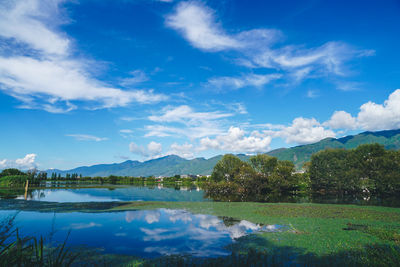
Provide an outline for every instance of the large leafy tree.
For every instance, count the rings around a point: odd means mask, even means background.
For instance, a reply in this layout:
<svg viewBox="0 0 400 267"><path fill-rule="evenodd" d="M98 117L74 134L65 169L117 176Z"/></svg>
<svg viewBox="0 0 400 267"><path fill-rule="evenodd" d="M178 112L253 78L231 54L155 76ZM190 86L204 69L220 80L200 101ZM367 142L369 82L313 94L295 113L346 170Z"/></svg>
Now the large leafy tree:
<svg viewBox="0 0 400 267"><path fill-rule="evenodd" d="M224 181L228 182L232 182L234 180L234 176L238 174L243 163L239 158L231 154L227 154L223 156L223 157L215 166L212 173L211 178L212 181L217 182Z"/></svg>
<svg viewBox="0 0 400 267"><path fill-rule="evenodd" d="M215 166L211 178L211 182L208 187L208 194L219 199L225 199L228 197L233 200L248 201L263 201L267 200L271 194L282 194L286 191L296 189L298 181L298 176L294 175L295 170L294 163L287 161L280 161L273 157L261 154L251 157L248 162L241 161L238 157L229 154L224 156Z"/></svg>
<svg viewBox="0 0 400 267"><path fill-rule="evenodd" d="M19 175L25 175L25 173L15 168L7 168L9 169L5 169L0 173L0 177L8 176Z"/></svg>

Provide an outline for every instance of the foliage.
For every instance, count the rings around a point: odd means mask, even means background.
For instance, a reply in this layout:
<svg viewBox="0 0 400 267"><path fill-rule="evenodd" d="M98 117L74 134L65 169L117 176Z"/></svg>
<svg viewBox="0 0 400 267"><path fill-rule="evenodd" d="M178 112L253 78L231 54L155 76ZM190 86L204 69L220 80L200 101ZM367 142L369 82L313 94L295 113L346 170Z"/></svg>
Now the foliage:
<svg viewBox="0 0 400 267"><path fill-rule="evenodd" d="M17 169L13 168L7 168L9 169L5 169L0 173L0 177L8 176L21 175L25 175L25 173Z"/></svg>
<svg viewBox="0 0 400 267"><path fill-rule="evenodd" d="M343 195L373 194L378 195L398 195L400 191L400 151L386 150L383 145L375 144L365 144L353 149L348 150L342 149L328 149L314 154L311 158L311 162L304 164L304 173L296 173L294 164L289 161L282 161L268 155L262 154L251 157L248 162L243 161L231 154L226 155L215 165L210 182L206 187L207 195L215 200L246 201L271 201L278 196L296 194L301 192L324 193Z"/></svg>
<svg viewBox="0 0 400 267"><path fill-rule="evenodd" d="M400 152L387 150L382 145L376 144L368 144L366 145L361 145L355 149L350 150L338 149L330 149L316 153L312 156L309 168L309 172L312 188L314 192L347 194L365 193L388 194L396 194L400 192Z"/></svg>
<svg viewBox="0 0 400 267"><path fill-rule="evenodd" d="M18 228L14 227L13 222L16 216L4 219L0 224L0 266L71 266L76 260L80 254L76 252L72 252L71 249L66 247L67 237L63 243L55 247L50 247L46 246L43 236L38 239L34 237L21 237Z"/></svg>
<svg viewBox="0 0 400 267"><path fill-rule="evenodd" d="M0 185L3 186L13 187L16 186L21 186L25 185L27 180L29 180L30 183L33 183L38 182L31 177L27 175L12 175L10 176L4 176L0 178Z"/></svg>
<svg viewBox="0 0 400 267"><path fill-rule="evenodd" d="M300 181L304 183L306 180L301 180L302 176L295 173L294 165L289 161L280 161L273 157L263 154L261 154L251 157L248 162L244 162L234 155L228 154L223 157L215 166L212 174L210 183L207 184L206 189L207 195L216 200L245 201L267 201L273 196L286 194L297 190L300 186ZM302 189L306 188L302 184Z"/></svg>
<svg viewBox="0 0 400 267"><path fill-rule="evenodd" d="M223 156L223 158L219 161L217 163L214 168L211 176L211 180L214 182L222 182L220 181L232 182L240 171L240 169L244 163L237 157L231 154L228 154Z"/></svg>

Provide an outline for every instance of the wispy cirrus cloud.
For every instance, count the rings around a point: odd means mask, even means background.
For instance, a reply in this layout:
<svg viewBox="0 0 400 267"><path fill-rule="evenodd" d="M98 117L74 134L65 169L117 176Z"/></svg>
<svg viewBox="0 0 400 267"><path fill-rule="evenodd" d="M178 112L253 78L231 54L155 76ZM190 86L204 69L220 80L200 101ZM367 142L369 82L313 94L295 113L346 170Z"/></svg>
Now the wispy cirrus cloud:
<svg viewBox="0 0 400 267"><path fill-rule="evenodd" d="M68 134L65 136L72 137L79 141L93 141L97 142L104 141L108 140L108 138L102 137L98 137L93 135L83 134Z"/></svg>
<svg viewBox="0 0 400 267"><path fill-rule="evenodd" d="M225 33L220 23L216 22L214 12L213 10L197 2L182 2L178 4L174 13L166 17L166 25L180 32L193 46L203 50L218 51L229 49L237 49L242 46L239 41Z"/></svg>
<svg viewBox="0 0 400 267"><path fill-rule="evenodd" d="M12 54L0 52L0 90L18 99L23 103L20 107L25 108L41 109L54 113L68 112L79 107L77 102L86 102L85 108L106 108L124 106L134 102L143 104L159 102L169 98L162 94L157 94L150 90L138 90L134 89L126 90L113 86L95 77L91 70L97 63L75 58L73 52L72 41L66 34L58 30L60 25L67 22L60 14L64 14L62 6L64 1L15 0L17 1L6 1L0 4L0 36L12 50Z"/></svg>
<svg viewBox="0 0 400 267"><path fill-rule="evenodd" d="M215 77L209 79L207 85L213 88L220 89L225 89L234 90L239 89L245 87L253 87L260 88L274 80L279 79L284 75L278 74L274 74L265 74L267 75L252 74L244 75L240 77L228 77L230 76L222 77Z"/></svg>
<svg viewBox="0 0 400 267"><path fill-rule="evenodd" d="M129 73L130 77L125 78L121 80L120 84L123 86L129 86L138 84L149 80L149 78L145 72L141 70L136 70Z"/></svg>
<svg viewBox="0 0 400 267"><path fill-rule="evenodd" d="M229 113L222 113L217 111L213 112L198 112L193 110L190 106L186 105L182 105L177 107L167 106L162 110L162 114L149 116L149 120L157 122L179 122L183 123L188 124L196 123L205 120L214 120L229 117L233 115Z"/></svg>
<svg viewBox="0 0 400 267"><path fill-rule="evenodd" d="M233 113L229 113L217 111L212 111L202 112L194 110L193 108L187 105L183 105L179 106L168 106L162 109L160 113L148 117L149 120L158 124L147 125L146 128L147 132L145 136L156 136L160 137L173 136L182 136L194 139L205 136L217 134L221 133L221 126L222 120L233 116Z"/></svg>
<svg viewBox="0 0 400 267"><path fill-rule="evenodd" d="M175 11L166 17L166 25L179 33L194 47L204 51L215 52L233 52L232 57L236 63L247 67L251 69L258 68L266 68L284 72L291 78L298 82L306 78L311 75L324 76L328 75L347 76L346 62L356 58L374 55L374 50L358 49L348 44L338 41L330 41L316 47L305 47L304 45L284 44L285 36L280 30L263 28L244 31L237 33L229 33L223 28L222 23L218 21L216 12L201 2L197 1L190 1L188 2L182 2L177 5ZM246 79L241 79L233 77L212 78L225 84L229 83L234 88L240 88ZM254 85L249 81L247 85Z"/></svg>

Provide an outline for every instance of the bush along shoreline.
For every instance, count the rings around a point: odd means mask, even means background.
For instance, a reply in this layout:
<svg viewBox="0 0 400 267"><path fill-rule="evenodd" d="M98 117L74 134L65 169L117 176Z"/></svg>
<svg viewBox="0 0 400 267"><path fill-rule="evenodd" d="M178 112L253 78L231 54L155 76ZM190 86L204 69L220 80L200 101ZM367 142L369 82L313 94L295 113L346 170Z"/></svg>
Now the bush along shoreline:
<svg viewBox="0 0 400 267"><path fill-rule="evenodd" d="M340 149L329 149L316 153L311 157L311 161L305 164L301 172L296 172L294 164L289 161L281 161L274 157L262 154L251 157L248 162L243 161L231 154L227 154L215 165L211 178L205 187L207 196L219 201L252 201L267 202L286 197L305 194L320 195L333 195L348 196L352 195L377 196L381 198L399 196L400 190L400 151L387 150L380 144L366 144L350 150Z"/></svg>

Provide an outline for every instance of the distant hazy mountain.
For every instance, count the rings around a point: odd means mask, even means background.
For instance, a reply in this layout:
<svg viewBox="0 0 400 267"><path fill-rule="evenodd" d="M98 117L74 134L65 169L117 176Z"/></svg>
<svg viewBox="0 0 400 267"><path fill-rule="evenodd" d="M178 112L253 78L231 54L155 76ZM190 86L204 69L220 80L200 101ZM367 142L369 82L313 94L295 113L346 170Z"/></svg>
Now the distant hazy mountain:
<svg viewBox="0 0 400 267"><path fill-rule="evenodd" d="M49 175L54 172L58 174L64 175L67 173L74 173L81 174L84 176L107 176L111 175L126 176L172 176L176 174L192 174L194 175L199 174L206 175L211 173L214 166L222 157L222 155L216 156L209 159L199 158L188 160L175 155L167 156L142 162L129 160L121 163L107 164L103 164L81 167L65 171L54 169L47 170ZM248 156L241 154L238 155L243 160L247 160Z"/></svg>
<svg viewBox="0 0 400 267"><path fill-rule="evenodd" d="M85 176L106 176L110 175L131 176L148 176L152 175L157 176L172 176L176 174L201 174L206 175L211 173L214 166L222 157L222 155L216 156L209 159L197 158L190 160L184 159L178 156L172 155L143 162L129 160L121 163L107 164L102 164L90 166L80 167L70 170L63 171L61 170L46 170L50 174L53 172L64 174L69 173L76 173ZM281 160L289 160L295 163L297 169L300 169L305 162L309 161L312 154L321 150L328 148L343 148L347 149L354 148L361 144L376 143L382 144L388 149L400 149L400 130L395 130L375 132L366 132L337 139L333 138L326 138L316 143L288 148L282 148L271 151L266 154L274 156ZM243 160L247 160L250 157L240 153L239 157Z"/></svg>

